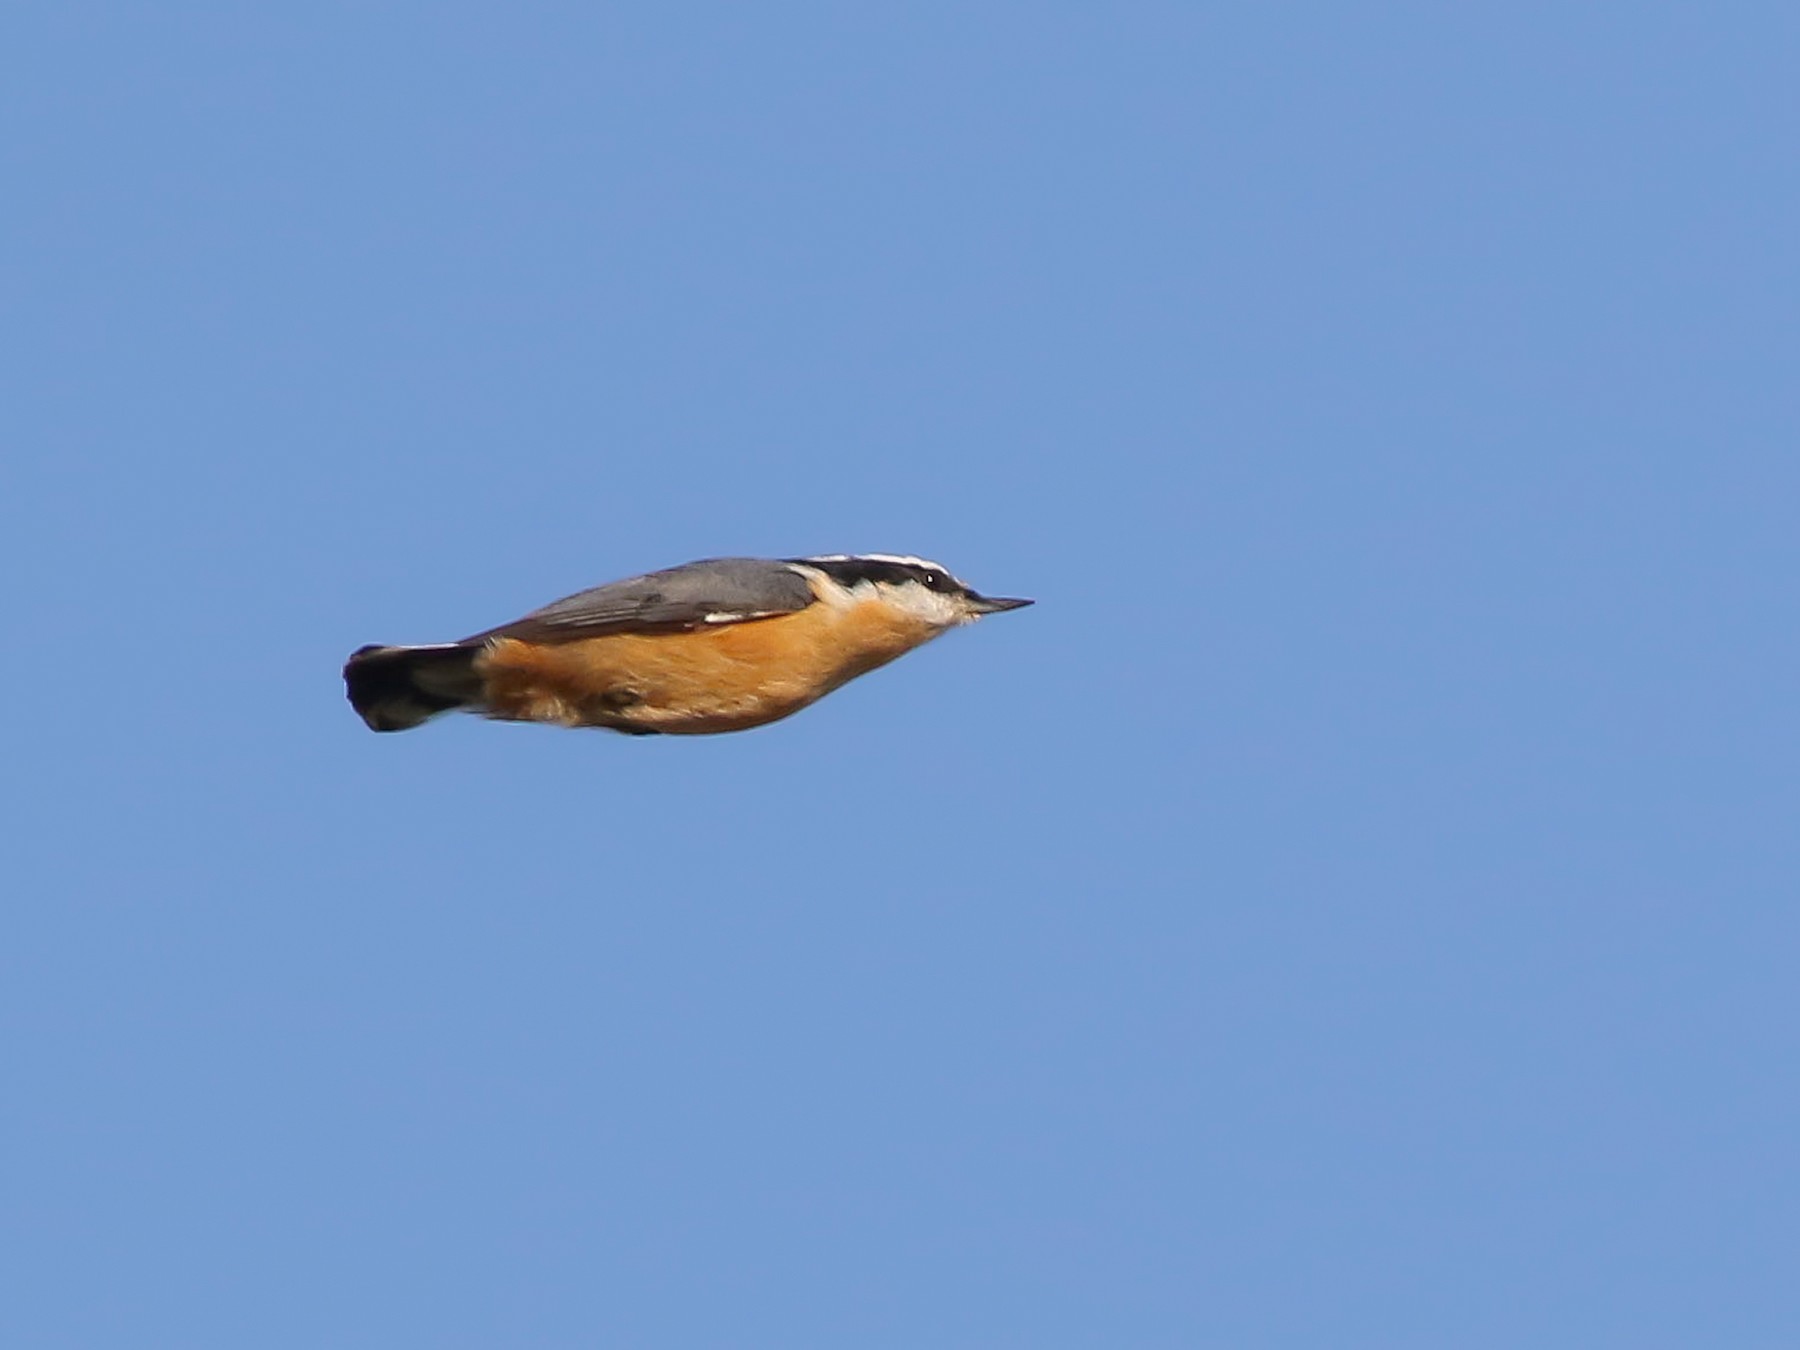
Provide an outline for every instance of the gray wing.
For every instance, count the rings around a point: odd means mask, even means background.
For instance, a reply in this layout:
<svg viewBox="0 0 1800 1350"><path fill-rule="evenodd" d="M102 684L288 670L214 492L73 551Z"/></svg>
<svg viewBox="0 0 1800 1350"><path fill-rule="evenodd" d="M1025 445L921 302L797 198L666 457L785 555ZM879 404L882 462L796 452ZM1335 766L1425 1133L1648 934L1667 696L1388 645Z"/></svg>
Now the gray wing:
<svg viewBox="0 0 1800 1350"><path fill-rule="evenodd" d="M807 579L782 562L746 558L724 558L696 562L608 584L558 600L518 620L474 636L469 643L499 636L537 642L566 642L613 633L675 631L738 622L800 610L815 601Z"/></svg>

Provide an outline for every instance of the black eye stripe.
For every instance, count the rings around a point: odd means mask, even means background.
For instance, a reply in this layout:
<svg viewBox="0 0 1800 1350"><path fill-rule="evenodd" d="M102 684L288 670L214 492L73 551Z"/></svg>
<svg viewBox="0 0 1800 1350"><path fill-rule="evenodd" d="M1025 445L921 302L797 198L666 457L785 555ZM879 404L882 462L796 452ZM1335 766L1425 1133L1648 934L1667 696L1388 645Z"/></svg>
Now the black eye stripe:
<svg viewBox="0 0 1800 1350"><path fill-rule="evenodd" d="M896 585L914 581L938 593L958 593L963 588L940 568L873 558L817 559L800 558L788 560L818 569L846 587L862 582L875 582Z"/></svg>

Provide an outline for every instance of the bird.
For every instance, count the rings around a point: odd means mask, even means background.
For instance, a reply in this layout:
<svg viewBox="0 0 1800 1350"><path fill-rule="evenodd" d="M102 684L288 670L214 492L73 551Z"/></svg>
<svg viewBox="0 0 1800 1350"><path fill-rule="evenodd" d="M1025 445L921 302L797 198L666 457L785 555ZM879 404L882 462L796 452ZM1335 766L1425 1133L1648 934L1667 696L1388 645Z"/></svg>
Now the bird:
<svg viewBox="0 0 1800 1350"><path fill-rule="evenodd" d="M732 557L705 559L609 583L555 601L521 618L452 643L409 646L365 645L351 655L343 669L348 701L372 731L409 730L447 711L470 711L493 719L606 729L632 735L706 735L746 730L782 719L949 630L1034 601L981 595L936 562L912 556L874 553L771 559Z"/></svg>

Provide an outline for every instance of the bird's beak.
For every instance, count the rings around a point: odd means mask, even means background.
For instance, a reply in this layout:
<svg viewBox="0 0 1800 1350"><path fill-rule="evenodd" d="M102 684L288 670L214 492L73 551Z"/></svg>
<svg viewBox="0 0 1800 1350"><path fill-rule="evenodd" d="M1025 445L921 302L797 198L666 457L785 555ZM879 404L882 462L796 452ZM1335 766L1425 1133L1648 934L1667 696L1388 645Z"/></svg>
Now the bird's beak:
<svg viewBox="0 0 1800 1350"><path fill-rule="evenodd" d="M1028 606L1034 603L1032 599L1014 598L999 598L987 597L976 594L970 594L967 599L968 609L979 615L1001 612Z"/></svg>

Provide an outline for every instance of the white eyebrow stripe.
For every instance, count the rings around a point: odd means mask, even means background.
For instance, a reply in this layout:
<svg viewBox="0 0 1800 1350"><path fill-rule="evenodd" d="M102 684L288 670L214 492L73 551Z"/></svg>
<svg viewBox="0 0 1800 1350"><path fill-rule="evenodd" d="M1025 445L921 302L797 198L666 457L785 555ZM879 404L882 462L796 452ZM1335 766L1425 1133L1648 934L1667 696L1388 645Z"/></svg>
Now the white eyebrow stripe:
<svg viewBox="0 0 1800 1350"><path fill-rule="evenodd" d="M831 562L868 561L883 562L938 570L948 572L943 565L934 561L910 555L894 555L882 553L868 553L856 555L845 554L813 555L807 561Z"/></svg>

